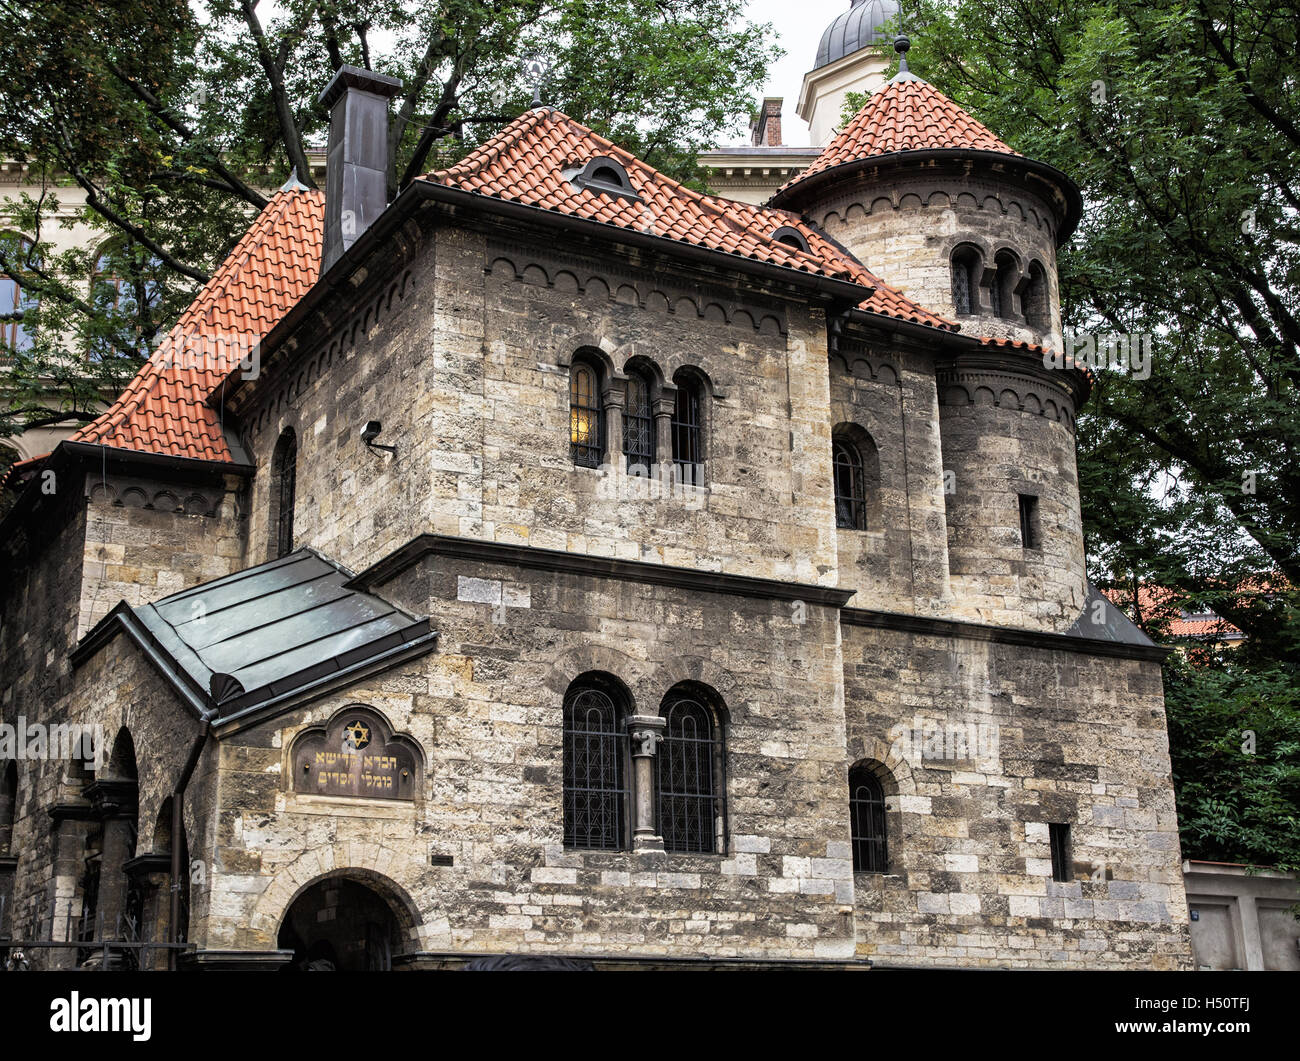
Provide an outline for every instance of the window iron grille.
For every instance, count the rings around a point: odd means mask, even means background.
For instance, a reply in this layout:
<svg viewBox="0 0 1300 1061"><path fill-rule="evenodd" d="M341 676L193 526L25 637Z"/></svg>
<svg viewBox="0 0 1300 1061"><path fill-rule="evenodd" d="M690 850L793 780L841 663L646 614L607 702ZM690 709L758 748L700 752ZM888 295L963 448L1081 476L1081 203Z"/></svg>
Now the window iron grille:
<svg viewBox="0 0 1300 1061"><path fill-rule="evenodd" d="M861 530L866 530L866 507L865 484L862 459L856 447L843 441L834 441L833 446L833 465L837 527Z"/></svg>
<svg viewBox="0 0 1300 1061"><path fill-rule="evenodd" d="M624 423L624 448L628 471L639 475L650 476L655 458L655 427L651 407L650 388L647 380L637 374L628 378L626 407Z"/></svg>
<svg viewBox="0 0 1300 1061"><path fill-rule="evenodd" d="M619 713L611 698L599 689L583 688L571 694L564 707L564 840L567 847L621 850L624 846L627 787L625 779L626 736L621 730Z"/></svg>
<svg viewBox="0 0 1300 1061"><path fill-rule="evenodd" d="M719 771L717 761L719 749L711 714L702 704L690 699L678 699L665 709L665 737L656 755L659 829L668 852L711 853L716 850L718 807L717 783Z"/></svg>
<svg viewBox="0 0 1300 1061"><path fill-rule="evenodd" d="M855 767L850 776L850 808L853 867L856 872L885 873L887 868L886 826L884 792L879 779L866 767Z"/></svg>
<svg viewBox="0 0 1300 1061"><path fill-rule="evenodd" d="M683 382L678 385L672 420L673 459L683 482L698 484L702 481L702 466L703 460L701 406L698 386L691 382Z"/></svg>
<svg viewBox="0 0 1300 1061"><path fill-rule="evenodd" d="M596 375L593 369L586 365L579 364L573 367L570 384L570 427L571 455L574 464L581 467L596 468L601 465L603 420Z"/></svg>

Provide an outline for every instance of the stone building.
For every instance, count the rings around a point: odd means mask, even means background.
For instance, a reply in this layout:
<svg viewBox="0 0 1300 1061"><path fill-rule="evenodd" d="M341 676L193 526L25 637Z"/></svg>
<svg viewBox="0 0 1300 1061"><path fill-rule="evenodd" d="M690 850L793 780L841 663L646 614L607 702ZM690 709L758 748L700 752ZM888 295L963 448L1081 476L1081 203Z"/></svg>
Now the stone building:
<svg viewBox="0 0 1300 1061"><path fill-rule="evenodd" d="M30 953L48 965L101 960L200 967L428 968L494 955L566 956L595 962L1188 968L1191 957L1157 650L1086 582L1075 461L1075 418L1090 380L1050 355L1059 334L1055 253L1082 209L1069 177L1017 154L902 64L903 71L766 207L692 193L555 109L533 108L452 169L428 174L385 205L383 125L392 79L344 67L322 94L333 115L327 193L283 187L128 389L100 419L23 471L22 495L6 522L0 721L21 736L36 726L86 726L100 755L56 758L20 742L0 787L0 893L11 940L70 943Z"/></svg>

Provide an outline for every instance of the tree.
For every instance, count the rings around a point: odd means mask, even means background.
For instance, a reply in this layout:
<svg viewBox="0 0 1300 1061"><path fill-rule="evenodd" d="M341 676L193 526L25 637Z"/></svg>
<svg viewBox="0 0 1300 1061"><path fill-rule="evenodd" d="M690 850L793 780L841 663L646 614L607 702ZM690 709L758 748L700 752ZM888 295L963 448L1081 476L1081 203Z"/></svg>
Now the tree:
<svg viewBox="0 0 1300 1061"><path fill-rule="evenodd" d="M455 161L531 105L534 83L523 62L532 57L548 70L544 98L672 175L701 187L695 155L742 116L778 50L765 43L770 28L745 22L741 0L285 0L272 9L253 0L141 0L131 5L0 0L0 153L28 163L43 189L14 206L9 235L0 237L0 280L22 284L24 340L12 348L0 403L0 437L41 422L91 420L103 396L117 393L221 260L292 168L307 186L315 185L307 153L324 144L329 119L315 101L332 71L345 62L400 77L404 84L391 109L389 192L393 196L417 176ZM50 238L54 224L87 224L102 243L57 253ZM57 216L58 199L70 186L85 195L86 207L74 216Z"/></svg>
<svg viewBox="0 0 1300 1061"><path fill-rule="evenodd" d="M1059 257L1064 324L1079 333L1150 338L1150 374L1112 367L1097 369L1098 384L1080 422L1079 468L1091 572L1097 581L1158 582L1223 615L1249 634L1249 651L1261 657L1295 658L1300 650L1296 587L1300 587L1300 92L1294 71L1300 13L1295 5L1249 0L1112 0L1102 3L904 0L904 21L913 42L910 67L967 107L1017 150L1057 166L1080 183L1088 207L1077 234Z"/></svg>
<svg viewBox="0 0 1300 1061"><path fill-rule="evenodd" d="M1229 654L1195 667L1178 655L1166 665L1166 696L1171 754L1184 856L1211 861L1253 864L1288 870L1300 870L1300 686L1293 668L1280 665L1265 669L1244 667Z"/></svg>

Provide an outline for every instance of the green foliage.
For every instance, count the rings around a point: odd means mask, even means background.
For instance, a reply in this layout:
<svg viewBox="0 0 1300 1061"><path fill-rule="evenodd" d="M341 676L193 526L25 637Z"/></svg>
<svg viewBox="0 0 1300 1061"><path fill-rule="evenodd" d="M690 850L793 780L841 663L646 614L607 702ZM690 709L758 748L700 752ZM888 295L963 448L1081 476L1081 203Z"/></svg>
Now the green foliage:
<svg viewBox="0 0 1300 1061"><path fill-rule="evenodd" d="M1079 330L1152 337L1151 378L1104 369L1080 423L1079 467L1092 577L1164 584L1224 615L1250 635L1250 652L1282 661L1300 655L1300 462L1300 103L1295 73L1297 5L1217 0L1111 0L1101 3L905 0L911 67L964 105L1020 152L1058 166L1081 184L1087 206L1079 232L1059 256L1064 324Z"/></svg>
<svg viewBox="0 0 1300 1061"><path fill-rule="evenodd" d="M734 127L779 51L765 42L771 29L745 21L743 0L291 0L269 6L238 0L139 0L127 6L62 0L25 6L0 2L0 154L27 162L42 194L11 204L7 227L37 239L31 250L0 238L0 275L22 282L35 302L23 319L37 341L11 354L0 393L0 437L46 421L91 419L100 401L120 391L150 347L162 336L292 168L311 186L309 151L325 145L328 119L316 98L334 69L346 62L400 77L405 85L391 106L389 197L424 172L451 164L532 105L533 83L523 60L533 57L549 68L543 99L619 142L672 176L702 186L695 155ZM97 299L91 280L96 258L107 249L106 267L138 294L136 298ZM82 226L81 249L56 255L51 242L56 226ZM79 200L84 193L86 208L59 211L59 200Z"/></svg>
<svg viewBox="0 0 1300 1061"><path fill-rule="evenodd" d="M1250 669L1228 655L1228 659L1197 667L1176 656L1166 665L1165 688L1173 768L1184 858L1251 864L1290 870L1300 869L1300 686L1294 668Z"/></svg>

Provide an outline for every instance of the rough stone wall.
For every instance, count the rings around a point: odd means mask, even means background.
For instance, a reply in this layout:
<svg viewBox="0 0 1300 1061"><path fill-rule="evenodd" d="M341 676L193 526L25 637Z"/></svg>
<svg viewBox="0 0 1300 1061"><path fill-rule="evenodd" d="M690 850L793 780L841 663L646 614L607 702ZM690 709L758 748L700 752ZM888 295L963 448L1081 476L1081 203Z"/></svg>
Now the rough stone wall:
<svg viewBox="0 0 1300 1061"><path fill-rule="evenodd" d="M81 637L122 600L133 606L152 602L179 591L242 569L246 528L241 509L242 479L228 475L222 484L182 485L143 478L91 473L85 476L86 506L82 588L77 637Z"/></svg>
<svg viewBox="0 0 1300 1061"><path fill-rule="evenodd" d="M850 957L852 896L845 800L837 622L834 613L809 605L798 623L792 603L442 558L423 562L379 590L436 615L441 637L436 654L279 720L230 736L223 745L214 906L208 946L269 947L292 896L316 877L346 866L363 866L391 877L420 919L411 947L434 951L575 951L767 957ZM562 842L562 700L572 678L595 669L626 683L636 712L657 713L665 693L682 679L703 682L726 703L729 849L713 856L565 850ZM286 765L294 735L356 701L373 706L423 745L428 756L422 798L405 805L287 793ZM453 855L452 867L431 867L430 853Z"/></svg>
<svg viewBox="0 0 1300 1061"><path fill-rule="evenodd" d="M879 484L867 484L869 499L866 530L837 529L839 586L856 591L854 606L905 613L950 614L948 545L944 521L944 479L933 356L849 336L840 340L838 352L830 357L832 425L852 424L867 431L876 447L879 461Z"/></svg>
<svg viewBox="0 0 1300 1061"><path fill-rule="evenodd" d="M399 291L319 369L322 353L303 353L303 371L290 392L267 384L247 440L260 470L253 490L250 558L266 558L270 455L284 426L294 427L298 441L296 542L313 545L351 567L365 567L422 531L826 584L835 580L825 323L819 310L745 298L735 289L683 281L631 263L585 261L496 242L485 235L447 226L397 283ZM569 362L581 347L599 349L616 396L629 358L640 356L655 364L666 382L683 366L697 367L711 383L705 403L706 490L683 488L665 499L657 486L574 466L569 453ZM384 421L382 441L399 445L398 458L366 449L357 433L368 418ZM621 437L611 441L617 467L621 469Z"/></svg>
<svg viewBox="0 0 1300 1061"><path fill-rule="evenodd" d="M1033 397L1031 380L981 375L963 386L946 387L941 393L940 419L945 470L952 472L946 514L953 611L957 615L989 623L1063 632L1077 619L1086 598L1086 578L1073 425L1037 409L1053 399ZM1019 494L1037 496L1040 548L1025 548L1021 536ZM1037 394L1047 391L1038 383Z"/></svg>
<svg viewBox="0 0 1300 1061"><path fill-rule="evenodd" d="M80 875L83 870L81 844L93 821L51 822L50 808L59 805L90 808L82 791L87 781L109 774L107 759L120 733L129 732L134 743L138 774L137 855L153 852L160 810L174 788L198 730L198 723L177 701L171 689L124 636L113 639L67 676L62 694L37 715L28 711L28 721L48 725L73 724L97 728L102 734L104 761L97 772L85 773L69 759L26 760L19 763L19 796L12 846L17 858L14 928L25 931L34 921L42 938L65 939L68 910L73 912L73 928L81 911ZM191 857L202 861L209 831L207 823L215 792L211 770L216 757L209 751L195 772L188 789L185 822ZM191 924L203 922L207 893L202 884L191 888ZM58 847L58 828L72 829L76 858L70 862ZM53 951L41 958L63 966L71 959L69 952ZM121 868L104 865L101 870L102 883ZM51 910L59 921L51 938L49 925ZM58 657L70 669L65 652Z"/></svg>
<svg viewBox="0 0 1300 1061"><path fill-rule="evenodd" d="M946 177L927 175L893 177L838 190L808 208L808 214L880 276L929 310L959 321L967 334L1008 338L1061 348L1061 330L1054 222L1046 205L1031 193L993 177ZM1024 283L1031 260L1041 263L1047 283L1050 329L1031 328L1018 294L1007 309L1010 319L993 316L987 287L978 292L981 303L978 313L958 317L953 300L951 258L953 250L966 242L980 249L988 281L998 251L1009 248L1018 256Z"/></svg>
<svg viewBox="0 0 1300 1061"><path fill-rule="evenodd" d="M983 641L921 635L845 625L844 646L848 761L880 761L893 781L886 784L889 873L856 875L857 952L883 964L1025 966L1065 963L1090 967L1190 968L1190 946L1159 664ZM1073 850L1072 881L1053 882L1047 825L1054 822L1070 824ZM925 744L932 728L976 725L975 740ZM924 736L909 743L899 727Z"/></svg>

